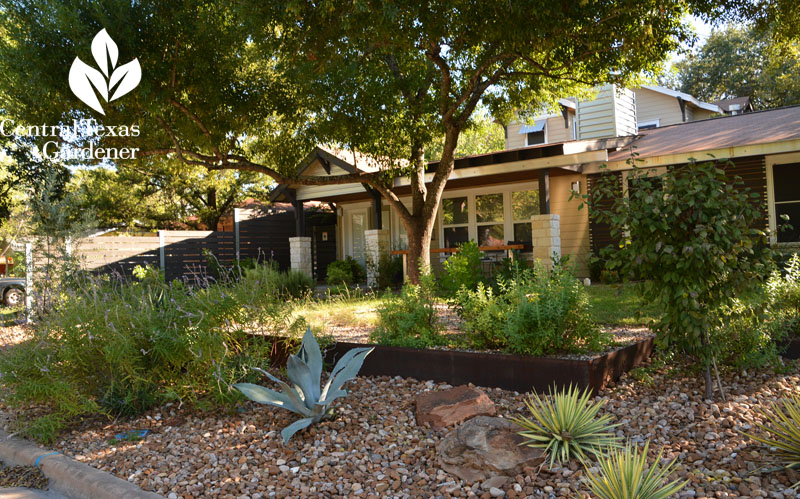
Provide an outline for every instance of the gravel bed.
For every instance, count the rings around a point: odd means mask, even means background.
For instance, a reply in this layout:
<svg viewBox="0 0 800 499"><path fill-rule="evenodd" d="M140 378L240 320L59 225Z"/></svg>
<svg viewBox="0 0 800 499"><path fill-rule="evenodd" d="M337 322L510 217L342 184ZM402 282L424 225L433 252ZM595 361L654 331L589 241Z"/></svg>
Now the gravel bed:
<svg viewBox="0 0 800 499"><path fill-rule="evenodd" d="M247 402L236 412L203 412L170 405L133 420L111 424L88 424L65 435L55 449L170 498L210 496L227 497L460 497L489 495L478 483L465 483L436 467L435 446L445 433L415 425L414 396L421 391L445 389L447 385L401 378L363 377L350 383L351 394L338 405L338 418L301 431L284 447L277 433L294 419L288 412ZM740 431L753 431L753 424L763 419L756 409L799 389L800 367L794 362L783 375L765 371L722 376L728 399L709 404L702 400L702 383L695 378L665 370L654 372L647 384L625 376L599 395L608 401L603 411L613 414L620 435L638 443L651 439L653 456L663 446L667 459L678 458L681 464L673 477L691 480L681 497L797 497L786 488L800 478L797 473L784 471L761 475L751 473L764 464L765 448L741 435ZM510 497L560 497L589 496L581 484L582 470L576 461L563 468L543 469L535 476L513 476L502 489ZM485 389L489 397L496 403L499 415L507 417L523 412L525 395L497 389ZM113 435L126 430L147 428L153 432L142 441L108 444Z"/></svg>
<svg viewBox="0 0 800 499"><path fill-rule="evenodd" d="M3 463L0 461L0 489L4 488L19 487L24 487L36 489L46 489L48 485L48 481L44 474L37 468L33 466L24 467L20 466L10 467L3 467ZM0 492L1 497L3 492Z"/></svg>

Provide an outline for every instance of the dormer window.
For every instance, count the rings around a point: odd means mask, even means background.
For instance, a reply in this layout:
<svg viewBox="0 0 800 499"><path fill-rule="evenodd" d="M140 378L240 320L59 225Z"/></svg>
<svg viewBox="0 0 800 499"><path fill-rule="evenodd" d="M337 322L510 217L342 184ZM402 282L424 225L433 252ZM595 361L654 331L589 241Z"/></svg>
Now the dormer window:
<svg viewBox="0 0 800 499"><path fill-rule="evenodd" d="M542 144L546 143L546 119L540 119L532 125L523 125L520 130L519 134L526 134L526 144L527 146Z"/></svg>

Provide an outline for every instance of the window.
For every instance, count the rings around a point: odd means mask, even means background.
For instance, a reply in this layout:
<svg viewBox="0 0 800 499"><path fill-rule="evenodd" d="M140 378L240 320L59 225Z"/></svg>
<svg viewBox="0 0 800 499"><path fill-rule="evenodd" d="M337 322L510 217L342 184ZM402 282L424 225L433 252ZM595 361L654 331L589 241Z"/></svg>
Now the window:
<svg viewBox="0 0 800 499"><path fill-rule="evenodd" d="M773 165L773 184L775 211L775 219L777 223L777 242L781 243L790 242L800 242L800 163ZM786 223L783 219L784 214L789 217L788 223L792 228L786 228Z"/></svg>
<svg viewBox="0 0 800 499"><path fill-rule="evenodd" d="M444 236L444 247L449 248L456 247L459 243L469 242L469 231L468 227L469 219L468 201L466 196L461 197L442 199L442 209Z"/></svg>
<svg viewBox="0 0 800 499"><path fill-rule="evenodd" d="M654 120L639 122L638 125L638 130L645 130L657 128L660 126L660 120L656 119L658 120Z"/></svg>
<svg viewBox="0 0 800 499"><path fill-rule="evenodd" d="M526 135L526 145L530 146L531 145L543 144L547 142L546 129L546 118L541 118L532 125L523 125L518 133Z"/></svg>
<svg viewBox="0 0 800 499"><path fill-rule="evenodd" d="M478 237L478 242L479 246L500 246L505 244L503 216L504 206L502 193L495 194L475 195L475 202L476 222Z"/></svg>
<svg viewBox="0 0 800 499"><path fill-rule="evenodd" d="M511 198L514 236L514 241L532 243L532 229L530 220L531 216L536 215L540 213L539 198L539 194L538 190L529 190L525 191L512 192Z"/></svg>

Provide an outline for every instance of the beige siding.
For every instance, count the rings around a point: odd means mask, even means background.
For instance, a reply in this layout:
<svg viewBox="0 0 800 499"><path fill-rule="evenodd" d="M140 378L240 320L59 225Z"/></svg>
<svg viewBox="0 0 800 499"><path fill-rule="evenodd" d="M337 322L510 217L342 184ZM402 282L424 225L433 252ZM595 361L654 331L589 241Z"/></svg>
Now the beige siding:
<svg viewBox="0 0 800 499"><path fill-rule="evenodd" d="M577 111L578 115L578 140L585 140L605 138L634 134L636 130L636 111L634 94L628 90L619 91L614 86L608 85L599 89L594 100L579 102Z"/></svg>
<svg viewBox="0 0 800 499"><path fill-rule="evenodd" d="M577 274L581 277L585 277L589 275L588 264L588 258L590 245L589 238L589 224L588 211L585 207L578 211L581 200L576 198L570 201L572 182L580 181L581 194L586 194L586 179L584 175L577 174L564 176L553 176L550 180L550 212L560 216L562 255L570 255L570 262L576 265Z"/></svg>
<svg viewBox="0 0 800 499"><path fill-rule="evenodd" d="M546 126L547 130L547 143L553 143L564 142L572 139L570 130L564 126L564 120L563 116L554 117L548 118Z"/></svg>
<svg viewBox="0 0 800 499"><path fill-rule="evenodd" d="M696 120L702 120L711 118L715 113L711 111L699 108L693 110L693 119Z"/></svg>
<svg viewBox="0 0 800 499"><path fill-rule="evenodd" d="M514 149L524 147L526 146L526 135L518 133L522 125L523 124L517 123L513 123L507 126L507 130L508 129L506 141L506 149Z"/></svg>
<svg viewBox="0 0 800 499"><path fill-rule="evenodd" d="M682 122L682 114L677 99L651 90L639 88L634 91L636 100L637 122L643 122L659 120L659 126L665 126L680 123Z"/></svg>

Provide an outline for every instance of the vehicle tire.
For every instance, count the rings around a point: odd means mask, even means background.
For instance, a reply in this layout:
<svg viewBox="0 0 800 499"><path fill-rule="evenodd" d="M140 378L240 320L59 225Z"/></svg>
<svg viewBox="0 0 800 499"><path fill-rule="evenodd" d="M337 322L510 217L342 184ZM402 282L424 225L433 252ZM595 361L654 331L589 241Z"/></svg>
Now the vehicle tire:
<svg viewBox="0 0 800 499"><path fill-rule="evenodd" d="M24 293L22 290L15 288L11 288L6 291L4 295L4 304L9 307L15 307L21 305L24 301Z"/></svg>

